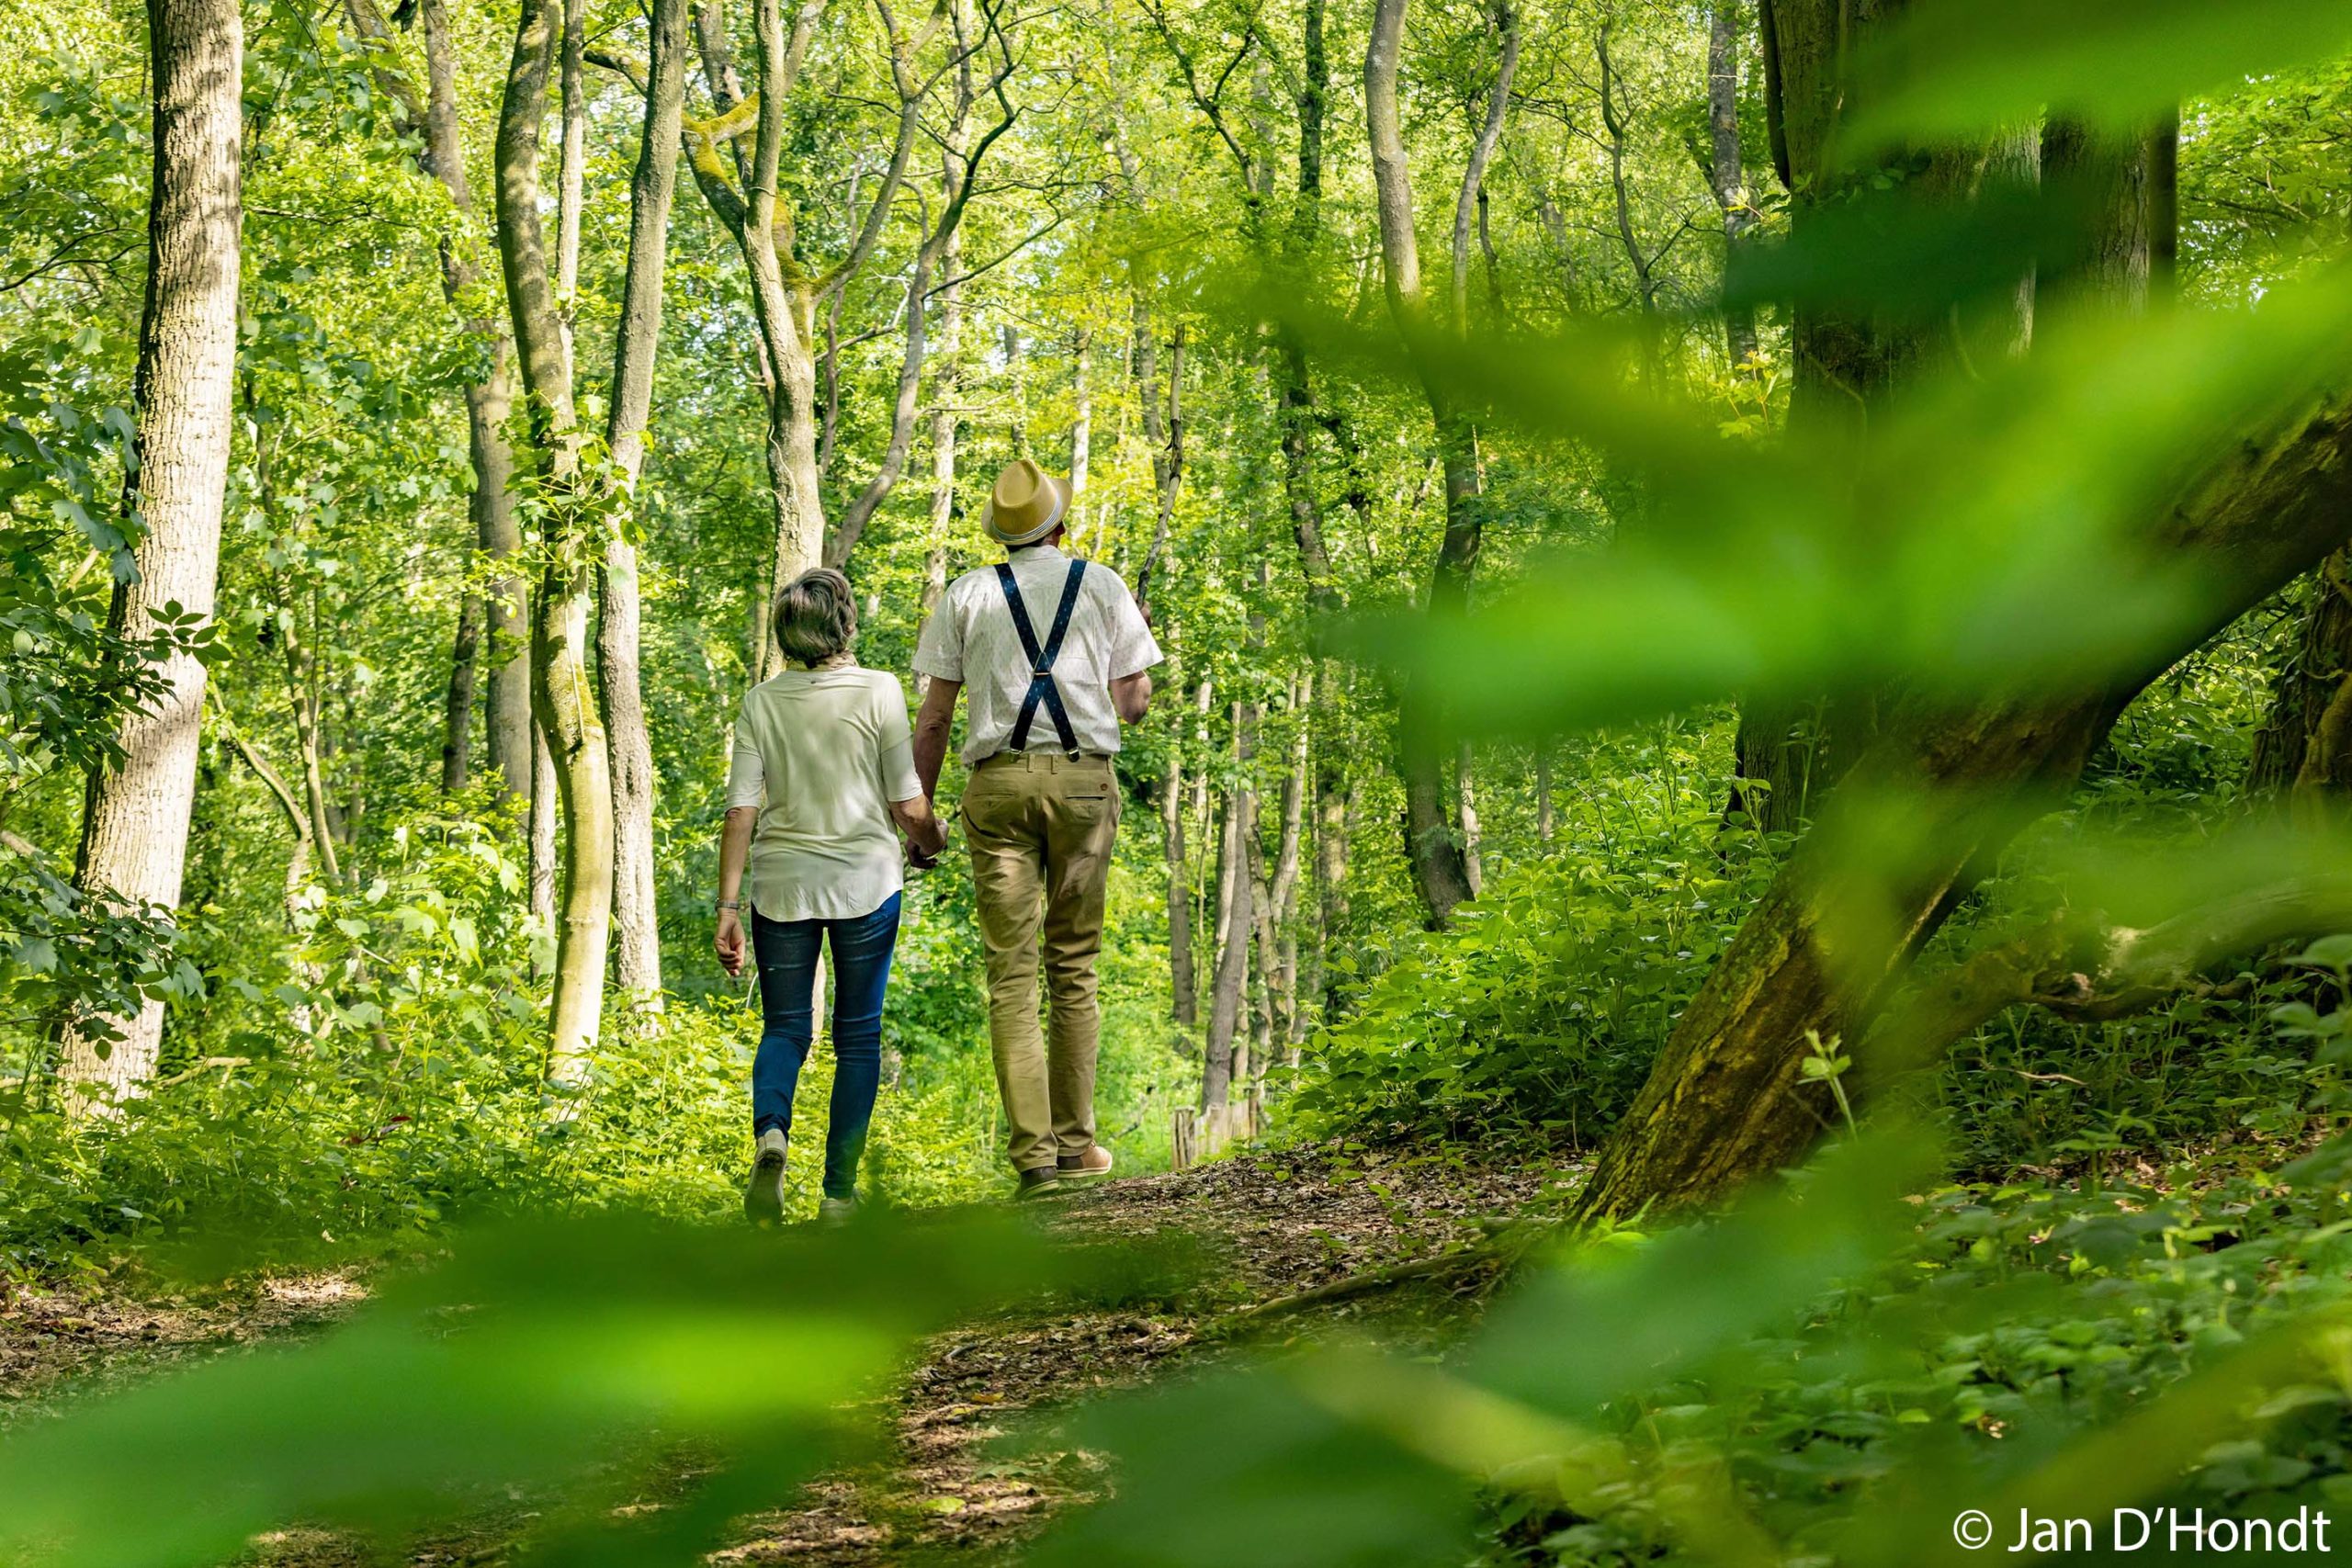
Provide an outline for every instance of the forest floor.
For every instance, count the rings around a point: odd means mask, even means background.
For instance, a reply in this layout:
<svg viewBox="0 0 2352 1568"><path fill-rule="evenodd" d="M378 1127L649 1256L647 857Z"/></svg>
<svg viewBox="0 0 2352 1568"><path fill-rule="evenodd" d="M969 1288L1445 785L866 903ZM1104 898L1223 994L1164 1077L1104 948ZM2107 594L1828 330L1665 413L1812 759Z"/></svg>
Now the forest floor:
<svg viewBox="0 0 2352 1568"><path fill-rule="evenodd" d="M1003 1561L1058 1507L1093 1495L1106 1479L1088 1455L1032 1450L1008 1461L996 1440L1089 1396L1188 1374L1236 1348L1373 1323L1393 1337L1441 1344L1475 1321L1494 1269L1456 1256L1561 1192L1574 1174L1521 1161L1479 1165L1459 1156L1315 1149L1243 1155L1184 1172L1114 1179L1053 1203L1049 1224L1076 1240L1186 1239L1196 1281L1152 1309L1058 1305L961 1324L930 1341L896 1390L892 1439L885 1458L824 1477L771 1512L746 1518L714 1562L842 1565ZM318 1331L366 1299L365 1279L348 1271L252 1280L206 1300L26 1293L0 1302L0 1425L62 1394L119 1384L179 1360ZM259 1541L253 1560L277 1568L333 1568L387 1561L360 1542L295 1529ZM522 1521L482 1518L401 1554L415 1566L498 1562Z"/></svg>

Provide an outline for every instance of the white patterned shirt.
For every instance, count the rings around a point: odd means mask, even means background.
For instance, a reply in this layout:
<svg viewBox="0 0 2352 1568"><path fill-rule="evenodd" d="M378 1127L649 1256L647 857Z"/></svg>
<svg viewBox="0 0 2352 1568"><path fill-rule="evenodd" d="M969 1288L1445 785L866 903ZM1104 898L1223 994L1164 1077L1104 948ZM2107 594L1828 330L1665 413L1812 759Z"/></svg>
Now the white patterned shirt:
<svg viewBox="0 0 2352 1568"><path fill-rule="evenodd" d="M913 767L905 694L897 677L852 664L812 670L787 669L747 693L736 724L727 807L762 807L748 856L748 896L756 911L772 920L842 919L871 914L902 887L901 852L889 807L922 793Z"/></svg>
<svg viewBox="0 0 2352 1568"><path fill-rule="evenodd" d="M1006 749L1032 682L1032 664L1022 645L993 564L967 572L949 586L920 637L913 662L917 673L963 684L968 702L964 761L973 765ZM1110 695L1109 684L1159 664L1163 656L1124 580L1107 567L1090 563L1053 671L1079 750L1110 755L1121 750L1121 725ZM1047 641L1073 558L1053 546L1014 550L1008 556L1039 645ZM1041 703L1030 724L1026 750L1053 751L1060 747L1050 711Z"/></svg>

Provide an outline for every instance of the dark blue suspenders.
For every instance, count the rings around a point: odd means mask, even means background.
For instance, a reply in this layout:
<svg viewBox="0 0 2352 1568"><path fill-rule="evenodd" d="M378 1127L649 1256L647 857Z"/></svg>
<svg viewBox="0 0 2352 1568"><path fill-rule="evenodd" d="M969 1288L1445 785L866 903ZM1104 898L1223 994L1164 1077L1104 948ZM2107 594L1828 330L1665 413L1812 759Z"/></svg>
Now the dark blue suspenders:
<svg viewBox="0 0 2352 1568"><path fill-rule="evenodd" d="M1010 564L997 563L996 571L1023 651L1031 664L1032 681L1009 739L1010 750L1024 750L1033 721L1041 704L1050 717L1062 750L1073 757L1079 754L1078 742L1052 672L1081 591L1087 563L1073 559L1048 637L1041 649Z"/></svg>

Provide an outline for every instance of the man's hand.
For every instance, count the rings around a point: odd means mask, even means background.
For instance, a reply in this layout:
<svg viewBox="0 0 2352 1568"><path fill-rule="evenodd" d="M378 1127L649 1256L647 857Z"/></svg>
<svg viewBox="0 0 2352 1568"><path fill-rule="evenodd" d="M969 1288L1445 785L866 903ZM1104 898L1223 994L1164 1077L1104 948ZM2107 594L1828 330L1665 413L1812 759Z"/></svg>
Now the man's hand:
<svg viewBox="0 0 2352 1568"><path fill-rule="evenodd" d="M721 965L730 977L741 977L744 966L746 943L740 910L723 909L718 911L714 947Z"/></svg>
<svg viewBox="0 0 2352 1568"><path fill-rule="evenodd" d="M1140 723L1148 711L1154 687L1148 671L1139 671L1134 674L1114 680L1109 683L1109 691L1114 708L1122 721L1129 725Z"/></svg>

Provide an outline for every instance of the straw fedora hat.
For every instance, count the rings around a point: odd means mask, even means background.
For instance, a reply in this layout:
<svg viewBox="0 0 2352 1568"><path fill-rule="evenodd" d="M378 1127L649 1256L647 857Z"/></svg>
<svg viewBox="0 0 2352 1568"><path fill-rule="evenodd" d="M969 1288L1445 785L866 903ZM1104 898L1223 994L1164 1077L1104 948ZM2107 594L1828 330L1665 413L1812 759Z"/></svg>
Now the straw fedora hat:
<svg viewBox="0 0 2352 1568"><path fill-rule="evenodd" d="M990 537L1010 548L1035 543L1053 530L1061 521L1072 494L1069 481L1045 471L1035 461L1023 457L1007 466L998 476L981 523Z"/></svg>

